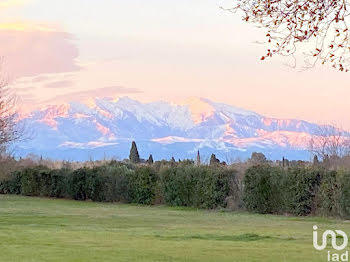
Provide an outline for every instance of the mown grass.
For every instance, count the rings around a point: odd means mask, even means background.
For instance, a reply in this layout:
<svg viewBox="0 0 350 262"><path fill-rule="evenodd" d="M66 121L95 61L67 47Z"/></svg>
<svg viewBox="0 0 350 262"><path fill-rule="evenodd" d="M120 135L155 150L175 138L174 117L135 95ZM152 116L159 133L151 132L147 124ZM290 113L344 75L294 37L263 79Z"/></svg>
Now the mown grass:
<svg viewBox="0 0 350 262"><path fill-rule="evenodd" d="M247 214L249 213L218 212L159 206L141 206L117 204L109 204L63 200L0 195L0 261L75 261L194 261L275 261L281 262L326 261L326 251L321 252L313 250L312 241L312 225L317 224L320 230L337 229L350 233L350 222L324 218L309 218Z"/></svg>

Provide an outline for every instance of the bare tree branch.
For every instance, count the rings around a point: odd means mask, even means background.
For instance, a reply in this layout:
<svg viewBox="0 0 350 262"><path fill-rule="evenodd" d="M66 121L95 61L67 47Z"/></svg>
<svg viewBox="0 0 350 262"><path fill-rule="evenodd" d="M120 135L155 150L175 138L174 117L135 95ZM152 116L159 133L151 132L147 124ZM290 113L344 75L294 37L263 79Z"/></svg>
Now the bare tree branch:
<svg viewBox="0 0 350 262"><path fill-rule="evenodd" d="M348 134L344 131L342 129L330 126L320 126L316 132L316 133L311 139L309 143L309 150L312 154L316 155L323 160L330 158L342 158L349 155L350 151L350 138Z"/></svg>
<svg viewBox="0 0 350 262"><path fill-rule="evenodd" d="M296 53L298 45L303 43L304 47L310 49L303 55L306 55L306 67L309 68L314 66L319 62L323 64L329 64L333 67L341 71L348 71L350 64L350 34L348 26L349 14L349 1L345 0L236 0L235 7L224 9L232 12L241 11L244 13L243 20L247 22L256 24L266 29L266 38L270 46L265 55L261 57L261 61L276 54L284 56L292 56Z"/></svg>
<svg viewBox="0 0 350 262"><path fill-rule="evenodd" d="M1 73L1 64L0 66L0 155L6 152L9 145L14 142L20 138L22 133L16 120L17 116L17 109L16 107L17 103L17 99L14 93L9 86L9 79Z"/></svg>

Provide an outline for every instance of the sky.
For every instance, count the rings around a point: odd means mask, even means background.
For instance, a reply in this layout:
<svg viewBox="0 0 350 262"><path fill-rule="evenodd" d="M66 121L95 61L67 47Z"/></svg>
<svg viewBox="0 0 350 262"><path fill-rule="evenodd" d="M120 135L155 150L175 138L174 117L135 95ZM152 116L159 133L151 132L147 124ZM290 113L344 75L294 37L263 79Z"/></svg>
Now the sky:
<svg viewBox="0 0 350 262"><path fill-rule="evenodd" d="M318 123L328 123L350 129L350 102L350 73L342 73L325 66L319 66L306 71L299 70L303 65L303 59L298 59L297 69L287 65L292 62L286 58L277 57L260 62L260 57L266 53L266 46L255 43L264 39L265 31L242 21L242 14L233 14L219 7L232 7L235 0L179 0L175 1L149 0L0 0L0 55L2 59L2 72L10 77L13 86L20 99L20 106L25 110L56 103L67 103L73 100L83 100L92 97L113 97L128 96L144 102L160 100L179 102L191 97L202 97L251 110L270 117L302 119Z"/></svg>

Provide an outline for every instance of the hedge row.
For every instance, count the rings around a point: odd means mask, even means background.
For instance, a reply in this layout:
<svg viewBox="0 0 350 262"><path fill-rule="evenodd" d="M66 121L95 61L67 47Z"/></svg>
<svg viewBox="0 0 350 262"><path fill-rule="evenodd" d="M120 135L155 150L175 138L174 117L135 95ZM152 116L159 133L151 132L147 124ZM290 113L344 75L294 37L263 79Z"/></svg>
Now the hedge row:
<svg viewBox="0 0 350 262"><path fill-rule="evenodd" d="M244 178L244 185L243 200L246 207L249 211L260 213L281 214L285 213L304 216L312 214L317 215L350 217L350 173L346 173L326 170L322 169L302 168L293 168L287 170L275 167L263 166L256 166L248 169Z"/></svg>
<svg viewBox="0 0 350 262"><path fill-rule="evenodd" d="M158 171L150 167L132 167L124 165L104 165L106 166L91 168L83 168L72 171L67 169L51 170L45 167L27 168L22 171L14 173L9 177L0 181L0 193L7 194L20 194L30 196L41 196L61 198L70 198L78 200L88 200L97 201L134 203L143 204L164 204L178 206L185 206L201 208L212 208L225 207L226 203L226 199L230 196L238 193L234 184L235 172L222 168L200 167L193 166L171 167Z"/></svg>
<svg viewBox="0 0 350 262"><path fill-rule="evenodd" d="M67 169L51 170L45 167L28 168L14 173L9 177L0 180L0 194L20 194L30 196L42 196L60 198L70 198L78 200L90 200L95 201L135 203L148 205L155 204L164 204L174 206L184 206L210 209L229 206L244 208L250 211L259 213L305 215L318 215L350 217L350 173L311 168L297 168L285 169L277 167L263 166L255 166L247 169L241 184L235 171L229 168L217 166L213 167L189 165L179 166L168 166L161 168L157 168L150 166L133 166L116 163L99 167L71 170ZM230 203L231 199L235 204Z"/></svg>

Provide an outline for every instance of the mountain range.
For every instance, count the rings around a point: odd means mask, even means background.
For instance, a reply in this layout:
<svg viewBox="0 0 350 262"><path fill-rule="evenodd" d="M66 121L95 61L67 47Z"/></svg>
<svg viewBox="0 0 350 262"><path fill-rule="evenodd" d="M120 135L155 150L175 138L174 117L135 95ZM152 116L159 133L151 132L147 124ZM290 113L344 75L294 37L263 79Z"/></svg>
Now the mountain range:
<svg viewBox="0 0 350 262"><path fill-rule="evenodd" d="M319 125L302 120L270 118L257 113L221 103L214 102L204 98L193 98L182 104L169 103L164 101L148 103L144 103L125 97L116 99L108 98L92 98L83 102L74 102L57 105L51 105L20 116L19 121L23 122L32 135L28 140L20 142L15 145L16 156L25 156L32 153L46 158L75 161L94 160L109 158L123 159L128 157L131 141L136 140L141 158L148 158L149 154L153 155L154 159L185 158L194 159L199 149L203 160L208 159L213 152L221 161L243 160L250 156L252 152L262 152L271 160L281 159L283 156L289 159L311 159L307 149L310 138L317 133Z"/></svg>

